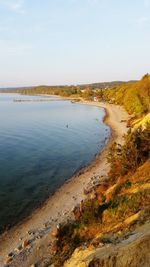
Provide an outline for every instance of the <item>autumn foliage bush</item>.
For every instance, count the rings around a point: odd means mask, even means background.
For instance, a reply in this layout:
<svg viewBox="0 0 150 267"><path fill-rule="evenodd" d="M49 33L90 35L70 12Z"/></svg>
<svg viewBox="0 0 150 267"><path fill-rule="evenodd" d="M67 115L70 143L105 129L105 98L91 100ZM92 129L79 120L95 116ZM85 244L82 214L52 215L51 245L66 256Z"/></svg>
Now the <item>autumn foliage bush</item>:
<svg viewBox="0 0 150 267"><path fill-rule="evenodd" d="M143 131L142 127L141 127L134 131L127 134L125 138L125 142L123 146L121 146L116 143L114 143L110 150L108 157L108 161L109 161L111 165L111 169L109 174L111 178L115 178L126 174L130 171L131 172L133 172L149 158L150 154L150 124L147 124L147 126Z"/></svg>

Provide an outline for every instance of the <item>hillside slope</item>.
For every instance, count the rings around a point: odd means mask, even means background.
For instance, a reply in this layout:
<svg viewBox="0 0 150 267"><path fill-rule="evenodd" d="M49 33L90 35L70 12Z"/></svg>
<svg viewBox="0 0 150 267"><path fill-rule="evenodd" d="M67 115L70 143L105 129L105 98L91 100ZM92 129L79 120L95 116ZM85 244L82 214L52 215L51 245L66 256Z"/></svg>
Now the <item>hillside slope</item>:
<svg viewBox="0 0 150 267"><path fill-rule="evenodd" d="M135 83L130 84L126 84L122 86L116 87L110 90L103 90L103 99L107 100L120 105L123 105L128 112L129 114L133 114L137 117L139 117L148 112L150 112L150 75L147 74L139 81Z"/></svg>
<svg viewBox="0 0 150 267"><path fill-rule="evenodd" d="M146 225L139 227L137 231L133 232L132 235L118 244L111 244L94 249L90 249L88 248L83 250L82 248L76 249L72 256L70 260L67 261L64 265L64 267L88 267L86 266L93 267L135 267L149 267L150 259L150 224L146 224Z"/></svg>

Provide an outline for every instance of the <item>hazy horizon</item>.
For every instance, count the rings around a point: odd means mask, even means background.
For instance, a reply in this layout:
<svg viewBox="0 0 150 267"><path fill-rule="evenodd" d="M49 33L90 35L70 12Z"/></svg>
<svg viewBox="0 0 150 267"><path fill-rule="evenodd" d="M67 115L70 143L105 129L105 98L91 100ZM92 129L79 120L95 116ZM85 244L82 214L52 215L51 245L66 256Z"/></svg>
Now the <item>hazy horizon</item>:
<svg viewBox="0 0 150 267"><path fill-rule="evenodd" d="M1 62L0 69L0 88L15 87L21 87L41 85L71 85L97 83L101 82L139 80L146 73L150 71L150 55L149 51L150 37L150 0L119 1L101 0L46 0L41 4L40 0L35 1L23 0L0 0L0 58Z"/></svg>
<svg viewBox="0 0 150 267"><path fill-rule="evenodd" d="M67 84L38 84L30 85L24 86L26 85L14 86L10 86L0 87L0 89L10 89L23 88L43 86L52 86L56 87L59 86L57 87L62 86L82 86L95 84L104 83L122 82L139 81L137 80L125 80L127 81L123 80L125 81L121 80L123 81L119 80L115 80L111 81L98 81L90 83L80 83L76 84L78 83L74 84L73 83Z"/></svg>

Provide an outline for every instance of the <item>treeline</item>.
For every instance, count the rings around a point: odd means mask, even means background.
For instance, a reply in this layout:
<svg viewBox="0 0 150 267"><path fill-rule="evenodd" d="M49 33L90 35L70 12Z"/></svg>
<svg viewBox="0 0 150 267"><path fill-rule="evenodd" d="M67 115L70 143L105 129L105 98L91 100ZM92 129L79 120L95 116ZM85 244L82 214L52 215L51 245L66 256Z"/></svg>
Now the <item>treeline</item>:
<svg viewBox="0 0 150 267"><path fill-rule="evenodd" d="M17 89L16 92L18 93L30 95L42 94L53 95L58 95L66 97L68 97L72 95L80 96L81 93L80 88L79 88L75 86L36 86L38 87L34 87L25 89Z"/></svg>
<svg viewBox="0 0 150 267"><path fill-rule="evenodd" d="M89 88L93 90L108 89L119 86L121 86L121 85L130 83L131 84L137 81L132 80L130 81L120 81L104 82L98 83L86 84L80 85L80 89L84 89L88 87Z"/></svg>
<svg viewBox="0 0 150 267"><path fill-rule="evenodd" d="M118 105L123 105L129 114L133 114L137 117L139 117L143 114L149 113L150 109L150 75L146 74L141 80L135 83L131 84L127 84L114 88L110 90L104 90L101 92L102 98L106 101L111 101L111 103L120 104Z"/></svg>
<svg viewBox="0 0 150 267"><path fill-rule="evenodd" d="M104 82L100 83L86 84L74 86L75 85L69 86L47 86L43 85L34 87L24 88L14 89L16 92L24 94L47 94L65 96L69 96L76 95L84 97L90 99L91 96L96 96L100 94L102 89L108 89L116 87L121 85L131 83L129 84L136 82L134 81L127 82L119 81L115 81L113 82Z"/></svg>
<svg viewBox="0 0 150 267"><path fill-rule="evenodd" d="M32 87L26 88L22 88L16 89L18 88L14 88L12 89L19 92L23 92L25 94L30 93L35 93L37 92L45 94L45 93L48 94L68 94L68 95L81 93L82 90L90 89L96 91L102 89L107 89L130 83L134 83L136 81L131 81L127 82L123 81L113 81L111 82L103 82L99 83L85 84L74 86L75 85L67 86L48 86L44 85Z"/></svg>
<svg viewBox="0 0 150 267"><path fill-rule="evenodd" d="M48 95L56 95L64 97L69 97L82 98L88 100L93 100L93 97L97 95L96 91L93 90L89 87L88 86L83 89L80 88L82 87L76 86L39 86L37 87L36 87L25 89L19 89L14 92L27 95L35 95L39 94L39 95L43 94Z"/></svg>

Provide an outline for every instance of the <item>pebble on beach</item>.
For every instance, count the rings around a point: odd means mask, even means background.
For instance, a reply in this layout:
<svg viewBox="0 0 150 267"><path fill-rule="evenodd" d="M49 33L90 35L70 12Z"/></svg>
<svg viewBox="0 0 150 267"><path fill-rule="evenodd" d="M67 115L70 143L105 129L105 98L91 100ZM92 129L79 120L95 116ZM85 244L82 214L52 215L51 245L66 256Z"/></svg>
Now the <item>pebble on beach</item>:
<svg viewBox="0 0 150 267"><path fill-rule="evenodd" d="M29 240L25 240L24 242L23 240L22 247L25 248L29 245Z"/></svg>
<svg viewBox="0 0 150 267"><path fill-rule="evenodd" d="M13 257L14 255L13 251L12 253L11 251L8 255L8 257Z"/></svg>
<svg viewBox="0 0 150 267"><path fill-rule="evenodd" d="M22 249L22 245L19 245L18 247L14 249L16 252L20 252Z"/></svg>

